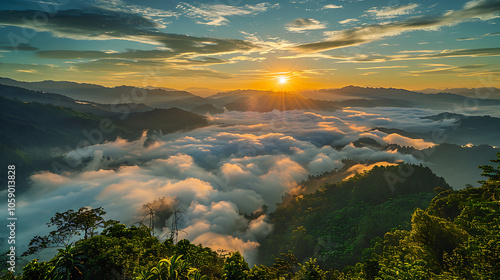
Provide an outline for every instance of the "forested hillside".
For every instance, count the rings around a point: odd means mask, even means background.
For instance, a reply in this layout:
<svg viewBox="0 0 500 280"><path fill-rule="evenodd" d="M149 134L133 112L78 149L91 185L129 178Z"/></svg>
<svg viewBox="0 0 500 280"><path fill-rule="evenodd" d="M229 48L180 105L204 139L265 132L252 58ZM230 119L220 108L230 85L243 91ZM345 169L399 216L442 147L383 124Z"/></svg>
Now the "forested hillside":
<svg viewBox="0 0 500 280"><path fill-rule="evenodd" d="M447 190L451 189L443 179L434 175L429 168L414 165L385 166L377 166L370 171L363 174L359 174L338 184L325 185L315 193L290 197L271 215L275 227L271 236L264 240L260 252L261 260L267 264L272 263L275 257L290 250L300 261L306 260L311 257L315 257L323 267L337 269L356 263L361 256L363 249L369 246L372 238L382 235L393 228L404 229L409 229L410 218L415 208L423 208L427 207L435 194L434 189L438 187ZM411 174L404 179L398 174L403 170Z"/></svg>
<svg viewBox="0 0 500 280"><path fill-rule="evenodd" d="M174 244L172 238L162 242L146 226L130 227L103 218L105 212L100 208L57 213L48 224L55 230L48 235L33 237L28 255L53 246L62 247L54 258L46 262L32 261L25 267L22 275L14 276L6 270L7 264L3 262L1 279L254 279L500 279L500 168L490 165L481 167L486 178L481 187L454 191L440 178L432 174L428 168L405 165L406 170L414 168L412 175L386 189L388 174L396 172L398 167L378 167L339 184L325 186L313 194L289 198L273 215L276 226L273 236L263 245L262 253L290 248L291 252L279 254L272 264L250 267L238 252L216 251L182 240ZM75 243L69 241L76 234L84 237ZM432 191L437 193L428 206ZM342 265L353 262L358 257L358 262L351 266ZM383 228L395 226L384 234ZM315 241L314 237L331 236ZM494 163L500 163L500 153ZM308 254L314 257L302 260ZM267 248L271 243L277 246Z"/></svg>

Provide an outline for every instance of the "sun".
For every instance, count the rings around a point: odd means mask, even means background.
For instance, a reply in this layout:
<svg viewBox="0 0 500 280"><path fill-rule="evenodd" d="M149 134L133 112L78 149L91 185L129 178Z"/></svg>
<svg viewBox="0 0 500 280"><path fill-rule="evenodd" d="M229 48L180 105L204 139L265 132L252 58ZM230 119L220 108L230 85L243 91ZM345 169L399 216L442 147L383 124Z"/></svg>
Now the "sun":
<svg viewBox="0 0 500 280"><path fill-rule="evenodd" d="M289 80L285 77L279 77L278 80L279 84L283 85L287 83L288 81Z"/></svg>

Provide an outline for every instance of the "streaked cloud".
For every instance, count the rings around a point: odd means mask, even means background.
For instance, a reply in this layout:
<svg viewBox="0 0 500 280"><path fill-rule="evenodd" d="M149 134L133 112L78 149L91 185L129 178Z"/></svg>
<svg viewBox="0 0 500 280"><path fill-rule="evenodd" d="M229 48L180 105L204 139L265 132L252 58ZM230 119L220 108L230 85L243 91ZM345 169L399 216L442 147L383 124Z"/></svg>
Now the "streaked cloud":
<svg viewBox="0 0 500 280"><path fill-rule="evenodd" d="M178 9L183 10L185 15L192 18L201 19L196 21L198 24L202 24L216 26L226 25L230 22L226 17L235 16L253 15L264 12L270 9L278 8L280 4L272 4L265 2L253 5L238 6L221 4L201 4L197 6L182 2L177 7Z"/></svg>
<svg viewBox="0 0 500 280"><path fill-rule="evenodd" d="M369 67L355 68L358 69L363 70L380 69L386 69L401 68L405 68L409 66L401 65L394 65L392 66L383 66Z"/></svg>
<svg viewBox="0 0 500 280"><path fill-rule="evenodd" d="M337 22L343 25L346 24L356 22L360 21L359 20L355 18L351 18L347 19Z"/></svg>
<svg viewBox="0 0 500 280"><path fill-rule="evenodd" d="M394 18L401 15L407 15L412 13L416 8L420 6L419 4L410 3L410 4L398 6L394 6L379 8L373 7L365 12L373 15L378 18Z"/></svg>
<svg viewBox="0 0 500 280"><path fill-rule="evenodd" d="M493 33L488 33L481 36L473 37L465 37L455 39L458 41L468 41L482 39L480 38L491 36L496 36L500 35L500 32L495 32Z"/></svg>
<svg viewBox="0 0 500 280"><path fill-rule="evenodd" d="M326 24L314 19L310 18L301 18L293 20L293 21L286 24L286 29L291 32L293 32L302 33L307 31L314 30L322 29L326 28Z"/></svg>
<svg viewBox="0 0 500 280"><path fill-rule="evenodd" d="M440 74L449 75L470 74L471 71L475 73L479 69L483 68L486 66L483 64L474 64L474 65L452 66L446 65L440 66L442 65L437 65L434 67L436 68L417 71L409 71L405 73L407 74L416 76L425 75L431 75ZM432 67L435 65L424 65L424 67Z"/></svg>
<svg viewBox="0 0 500 280"><path fill-rule="evenodd" d="M476 19L489 20L497 18L500 11L500 2L495 0L475 0L467 3L462 10L455 11L451 11L439 16L422 16L401 21L382 24L372 24L344 30L335 33L327 40L299 45L293 48L296 52L319 52L371 42L385 38L399 35L403 33L419 30L435 30L441 27L458 24Z"/></svg>
<svg viewBox="0 0 500 280"><path fill-rule="evenodd" d="M53 36L81 40L105 40L116 39L140 42L155 45L163 46L167 48L174 54L192 53L207 54L239 52L245 52L258 49L257 46L247 41L235 39L220 39L205 37L199 37L159 32L157 28L162 27L158 23L144 17L134 14L94 8L90 10L61 10L56 14L45 24L37 24L24 19L29 18L35 18L38 11L32 10L17 11L13 10L0 10L0 25L17 26L47 32L51 32Z"/></svg>

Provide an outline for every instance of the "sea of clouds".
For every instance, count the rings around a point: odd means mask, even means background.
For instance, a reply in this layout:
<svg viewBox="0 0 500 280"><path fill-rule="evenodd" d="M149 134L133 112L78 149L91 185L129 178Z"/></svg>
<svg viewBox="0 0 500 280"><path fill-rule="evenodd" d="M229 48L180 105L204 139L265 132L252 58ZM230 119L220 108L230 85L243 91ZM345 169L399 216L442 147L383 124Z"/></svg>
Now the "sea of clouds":
<svg viewBox="0 0 500 280"><path fill-rule="evenodd" d="M71 151L65 156L84 162L78 170L57 174L50 171L44 171L31 175L31 189L18 199L18 249L24 250L32 236L49 233L46 224L55 213L86 206L103 207L107 213L106 218L118 220L128 225L135 224L144 219L148 212L145 204L153 206L157 212L156 235L166 239L170 230L173 207L180 210L179 237L217 249L240 250L250 262L254 257L259 246L258 239L266 236L274 229L266 214L250 221L243 215L261 210L265 204L272 212L285 194L301 192L297 185L311 175L324 173L343 166L342 160L394 162L420 163L417 158L395 151L385 151L366 147L358 148L349 143L361 137L370 137L381 143L393 143L420 148L430 147L434 144L423 140L407 138L398 134L387 134L369 129L379 126L425 132L439 126L452 126L452 122L435 122L421 117L438 113L430 110L406 108L351 108L332 112L274 111L266 113L233 111L207 117L212 125L203 128L164 135L158 132L152 132L134 141L120 139ZM347 145L338 151L331 146ZM353 172L364 168L353 168Z"/></svg>

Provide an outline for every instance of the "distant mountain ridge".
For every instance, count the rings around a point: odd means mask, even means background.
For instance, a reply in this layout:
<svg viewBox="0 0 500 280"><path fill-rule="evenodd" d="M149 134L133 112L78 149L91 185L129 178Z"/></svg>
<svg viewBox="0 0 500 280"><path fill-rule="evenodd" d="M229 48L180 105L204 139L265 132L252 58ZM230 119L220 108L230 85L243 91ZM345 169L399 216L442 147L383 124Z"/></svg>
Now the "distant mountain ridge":
<svg viewBox="0 0 500 280"><path fill-rule="evenodd" d="M375 88L352 86L347 86L339 89L324 89L313 91L309 91L301 92L300 94L307 98L327 100L328 101L341 101L355 99L385 99L393 101L400 101L405 102L409 107L413 107L435 109L447 109L453 104L463 104L467 97L459 94L447 93L429 94L402 89L390 88ZM479 106L483 106L500 105L500 100L494 99L476 99L476 104Z"/></svg>
<svg viewBox="0 0 500 280"><path fill-rule="evenodd" d="M464 96L473 98L494 99L500 99L500 89L493 87L479 87L475 88L457 88L435 89L429 88L416 91L419 92L431 94L446 93L450 93Z"/></svg>
<svg viewBox="0 0 500 280"><path fill-rule="evenodd" d="M156 108L166 108L176 107L186 110L191 110L197 106L208 104L213 105L217 110L221 110L225 107L230 110L267 112L275 109L280 110L321 110L330 111L345 107L411 107L444 110L449 110L450 106L464 104L468 96L452 93L442 93L430 94L402 89L392 88L377 88L353 86L348 86L337 89L323 89L310 91L292 92L280 96L280 92L260 90L237 90L220 92L209 96L205 88L190 87L194 90L203 91L206 97L198 96L187 91L177 90L171 88L122 86L108 87L90 84L60 81L22 82L7 78L0 78L0 84L14 86L32 90L60 94L78 100L104 104L129 103L142 103L146 106ZM492 99L476 99L475 106L485 106L500 105L500 98L496 100L492 94Z"/></svg>
<svg viewBox="0 0 500 280"><path fill-rule="evenodd" d="M40 91L60 94L75 99L105 104L128 103L143 103L151 107L158 107L162 108L179 107L183 109L189 109L193 107L193 103L197 105L206 103L205 99L185 91L172 91L155 88L151 89L128 86L106 87L99 85L62 81L23 82L5 78L0 78L0 84L14 86L36 91Z"/></svg>

